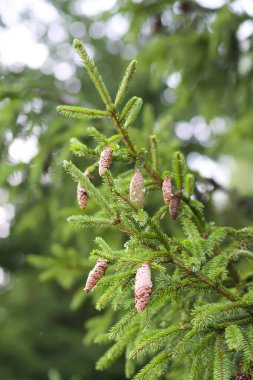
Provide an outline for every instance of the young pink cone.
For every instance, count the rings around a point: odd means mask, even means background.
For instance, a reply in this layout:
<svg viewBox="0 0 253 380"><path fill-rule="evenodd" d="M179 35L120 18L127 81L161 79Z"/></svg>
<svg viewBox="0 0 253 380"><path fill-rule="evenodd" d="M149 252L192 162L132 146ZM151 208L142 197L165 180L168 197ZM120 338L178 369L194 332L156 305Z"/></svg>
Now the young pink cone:
<svg viewBox="0 0 253 380"><path fill-rule="evenodd" d="M166 205L170 205L170 202L173 195L172 189L172 185L169 176L165 176L162 187L162 191L164 200L164 202Z"/></svg>
<svg viewBox="0 0 253 380"><path fill-rule="evenodd" d="M78 183L77 190L77 198L79 206L81 209L85 209L89 198L89 195L86 190L82 187L80 183ZM92 177L91 173L90 173L86 171L84 174L90 181L92 181Z"/></svg>
<svg viewBox="0 0 253 380"><path fill-rule="evenodd" d="M175 220L177 219L180 205L180 195L178 194L173 194L173 195L170 202L170 210L169 208L170 214L173 220Z"/></svg>
<svg viewBox="0 0 253 380"><path fill-rule="evenodd" d="M89 292L94 288L97 283L103 276L108 266L108 264L106 260L102 260L102 258L100 261L99 259L94 267L89 273L84 290L88 293Z"/></svg>
<svg viewBox="0 0 253 380"><path fill-rule="evenodd" d="M152 285L151 274L149 266L146 262L137 270L135 282L135 292L134 290L135 298L135 306L138 312L142 312L146 307L149 302L151 296L152 290Z"/></svg>
<svg viewBox="0 0 253 380"><path fill-rule="evenodd" d="M134 203L139 206L142 206L144 202L144 198L145 190L144 182L142 174L139 170L137 170L134 175L131 181L130 186L130 190L129 192L130 196L130 200Z"/></svg>
<svg viewBox="0 0 253 380"><path fill-rule="evenodd" d="M109 169L112 161L112 151L110 147L111 146L106 146L101 153L99 163L99 175L102 176L103 176L104 172L105 169Z"/></svg>

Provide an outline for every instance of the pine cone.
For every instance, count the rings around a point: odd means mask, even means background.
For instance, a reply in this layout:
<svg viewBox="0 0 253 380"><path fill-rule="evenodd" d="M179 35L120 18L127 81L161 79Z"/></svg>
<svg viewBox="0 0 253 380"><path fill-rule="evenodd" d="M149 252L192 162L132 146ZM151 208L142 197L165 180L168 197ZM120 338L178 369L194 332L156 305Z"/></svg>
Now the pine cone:
<svg viewBox="0 0 253 380"><path fill-rule="evenodd" d="M177 219L180 205L180 195L178 194L173 194L173 195L170 202L170 210L169 208L170 214L173 220L175 220Z"/></svg>
<svg viewBox="0 0 253 380"><path fill-rule="evenodd" d="M144 197L145 191L144 182L142 174L139 170L137 170L134 175L131 181L130 186L130 200L134 203L139 206L142 206L144 202Z"/></svg>
<svg viewBox="0 0 253 380"><path fill-rule="evenodd" d="M78 183L77 190L77 198L79 206L81 209L85 209L89 198L89 195L86 190L82 187L80 183ZM91 173L90 173L86 171L84 174L90 181L92 181L92 177Z"/></svg>
<svg viewBox="0 0 253 380"><path fill-rule="evenodd" d="M166 205L170 205L170 202L173 195L172 189L172 185L169 176L166 176L164 179L162 187L163 196L164 200L164 202Z"/></svg>
<svg viewBox="0 0 253 380"><path fill-rule="evenodd" d="M104 172L105 169L109 169L111 164L112 158L112 151L110 147L111 146L106 146L101 153L99 163L99 175L102 176L103 176Z"/></svg>
<svg viewBox="0 0 253 380"><path fill-rule="evenodd" d="M137 270L135 284L135 292L134 290L135 298L135 306L138 312L142 312L146 307L149 302L151 295L152 289L152 285L151 274L149 266L146 262Z"/></svg>
<svg viewBox="0 0 253 380"><path fill-rule="evenodd" d="M108 266L108 264L106 260L98 260L96 264L92 270L89 273L84 290L88 293L89 292L94 288L97 283L103 276Z"/></svg>
<svg viewBox="0 0 253 380"><path fill-rule="evenodd" d="M252 380L252 377L250 373L237 373L237 375L236 380Z"/></svg>

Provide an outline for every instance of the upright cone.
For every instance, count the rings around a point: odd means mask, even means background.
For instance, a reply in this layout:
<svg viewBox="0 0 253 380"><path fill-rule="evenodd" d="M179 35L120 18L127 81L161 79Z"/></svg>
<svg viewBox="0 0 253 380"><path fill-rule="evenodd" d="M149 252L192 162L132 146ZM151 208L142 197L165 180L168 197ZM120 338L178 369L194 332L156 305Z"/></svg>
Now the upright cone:
<svg viewBox="0 0 253 380"><path fill-rule="evenodd" d="M110 147L111 146L106 146L101 153L99 163L99 175L102 176L103 176L104 172L105 169L109 169L111 164L112 158L112 151Z"/></svg>
<svg viewBox="0 0 253 380"><path fill-rule="evenodd" d="M135 284L135 292L134 290L135 298L135 306L138 312L142 312L146 307L149 302L151 296L152 290L152 285L151 274L149 266L146 262L137 270Z"/></svg>
<svg viewBox="0 0 253 380"><path fill-rule="evenodd" d="M81 209L85 209L89 198L89 195L87 191L82 187L80 183L78 183L77 190L77 198L79 206ZM91 173L90 173L86 171L84 174L90 181L92 181L92 177Z"/></svg>
<svg viewBox="0 0 253 380"><path fill-rule="evenodd" d="M108 264L106 260L98 260L96 264L92 270L90 272L88 276L84 290L87 292L89 292L94 288L97 283L103 276L108 266Z"/></svg>
<svg viewBox="0 0 253 380"><path fill-rule="evenodd" d="M170 204L171 199L173 195L172 186L169 176L166 176L164 179L162 186L163 197L164 199L164 203L169 206Z"/></svg>
<svg viewBox="0 0 253 380"><path fill-rule="evenodd" d="M129 192L130 196L130 200L137 205L141 207L142 205L143 207L145 190L144 182L142 174L139 170L137 170L134 175L131 181L130 186L130 190Z"/></svg>

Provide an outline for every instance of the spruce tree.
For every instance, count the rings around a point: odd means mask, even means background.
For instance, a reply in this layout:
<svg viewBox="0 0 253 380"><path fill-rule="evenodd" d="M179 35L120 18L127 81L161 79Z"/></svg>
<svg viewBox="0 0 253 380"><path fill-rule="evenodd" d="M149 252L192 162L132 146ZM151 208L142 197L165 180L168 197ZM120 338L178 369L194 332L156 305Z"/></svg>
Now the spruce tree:
<svg viewBox="0 0 253 380"><path fill-rule="evenodd" d="M126 359L126 377L147 380L163 378L170 379L212 379L217 380L250 379L253 372L253 295L252 278L242 276L237 267L238 263L245 262L252 266L253 228L249 227L237 230L228 226L218 226L206 220L203 204L196 198L193 175L188 170L183 154L177 151L163 163L159 157L159 141L154 132L149 137L149 147L140 149L135 142L130 131L134 127L142 108L142 99L136 96L126 100L127 91L136 71L137 61L132 61L127 68L114 99L110 95L94 62L88 55L80 41L74 39L74 45L104 105L104 109L92 109L71 105L60 105L57 110L64 116L79 119L99 119L98 128L90 127L87 132L96 144L90 147L73 137L70 142L70 148L74 155L83 158L83 167L79 168L70 161L64 161L64 167L85 195L85 205L81 214L69 216L68 221L79 227L93 227L110 229L125 236L125 243L121 250L115 250L101 237L95 238L96 248L90 253L95 266L90 273L86 286L86 291L93 290L98 311L107 308L114 311L110 320L111 325L107 333L97 334L95 338L98 343L112 343L110 347L98 361L96 366L99 371L111 366L124 352ZM160 205L155 211L151 204L153 191L160 194ZM91 216L85 208L91 200L97 203L97 212ZM167 232L167 225L181 225L181 233L173 235ZM113 175L115 162L121 173Z"/></svg>

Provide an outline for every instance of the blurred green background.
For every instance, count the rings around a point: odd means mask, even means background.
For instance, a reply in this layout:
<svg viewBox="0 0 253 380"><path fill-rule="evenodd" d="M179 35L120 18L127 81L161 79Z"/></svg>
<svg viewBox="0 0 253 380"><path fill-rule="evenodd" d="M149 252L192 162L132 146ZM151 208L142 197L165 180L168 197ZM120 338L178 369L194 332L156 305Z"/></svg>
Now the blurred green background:
<svg viewBox="0 0 253 380"><path fill-rule="evenodd" d="M84 295L82 290L88 271L92 265L88 259L97 231L77 230L67 224L66 217L80 212L77 206L75 185L62 169L62 160L72 158L68 149L70 137L74 136L91 145L85 134L85 126L100 124L67 120L55 113L57 104L76 104L98 108L101 103L71 45L74 37L83 40L90 55L95 59L109 89L114 94L128 61L133 58L138 59L138 71L130 93L143 98L145 107L132 133L137 144L145 146L149 133L158 133L161 158L164 168L170 165L171 152L179 148L186 154L188 165L197 178L196 196L204 202L208 219L217 223L239 227L252 224L253 200L253 2L244 0L226 1L219 0L183 1L121 0L35 0L1 0L0 5L0 62L1 66L0 101L0 299L0 380L84 380L93 378L124 379L123 360L104 373L95 372L95 362L105 349L93 343L97 335L106 330L115 316L110 310L100 313L95 310L92 298ZM123 246L123 237L107 231L101 234L114 246ZM75 158L76 165L84 169L87 163ZM91 213L95 206L91 200L87 212ZM150 210L157 203L151 199ZM120 167L115 166L115 174Z"/></svg>

